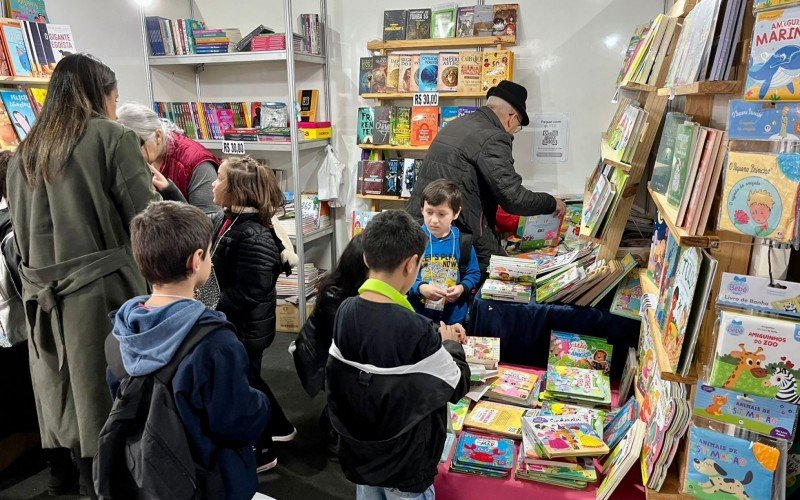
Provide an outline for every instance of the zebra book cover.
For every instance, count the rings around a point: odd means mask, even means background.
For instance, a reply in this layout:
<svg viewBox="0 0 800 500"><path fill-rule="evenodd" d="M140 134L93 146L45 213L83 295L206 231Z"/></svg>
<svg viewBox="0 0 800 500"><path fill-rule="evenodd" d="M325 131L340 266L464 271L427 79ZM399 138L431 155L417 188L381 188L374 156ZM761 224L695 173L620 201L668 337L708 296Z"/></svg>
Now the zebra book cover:
<svg viewBox="0 0 800 500"><path fill-rule="evenodd" d="M752 395L774 398L779 401L797 404L800 400L797 389L797 381L800 376L800 371L796 367L800 361L800 326L798 322L763 316L750 316L744 313L721 310L718 324L717 343L713 364L709 381L709 385Z"/></svg>
<svg viewBox="0 0 800 500"><path fill-rule="evenodd" d="M798 409L795 405L769 398L752 395L745 395L722 388L715 388L701 383L695 395L693 414L720 422L732 424L766 436L783 439L790 442L794 439Z"/></svg>

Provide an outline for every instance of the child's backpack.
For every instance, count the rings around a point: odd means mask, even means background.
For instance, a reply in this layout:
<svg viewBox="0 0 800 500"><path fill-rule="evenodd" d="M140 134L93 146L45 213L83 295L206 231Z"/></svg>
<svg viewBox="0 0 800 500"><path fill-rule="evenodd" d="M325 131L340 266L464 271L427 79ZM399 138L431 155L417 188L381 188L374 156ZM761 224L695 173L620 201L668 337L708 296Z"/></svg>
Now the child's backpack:
<svg viewBox="0 0 800 500"><path fill-rule="evenodd" d="M225 492L219 470L206 471L194 462L182 422L176 408L172 388L172 380L181 362L206 335L219 327L219 325L194 326L184 340L169 364L149 375L130 377L125 373L117 340L110 334L105 347L110 372L122 380L109 416L99 436L98 450L93 462L94 486L99 499L166 499L175 500L207 498L225 498Z"/></svg>
<svg viewBox="0 0 800 500"><path fill-rule="evenodd" d="M21 285L19 275L20 258L14 238L14 232L10 231L3 238L0 244L0 280L0 347L11 347L27 339L27 324L24 307L21 296Z"/></svg>

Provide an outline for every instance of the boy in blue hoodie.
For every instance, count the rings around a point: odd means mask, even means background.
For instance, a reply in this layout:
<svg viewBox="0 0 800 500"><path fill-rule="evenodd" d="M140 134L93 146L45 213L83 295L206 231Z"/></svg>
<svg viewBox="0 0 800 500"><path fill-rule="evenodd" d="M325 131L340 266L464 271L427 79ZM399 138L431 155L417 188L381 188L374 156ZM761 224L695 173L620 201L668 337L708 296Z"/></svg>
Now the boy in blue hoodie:
<svg viewBox="0 0 800 500"><path fill-rule="evenodd" d="M449 325L465 322L468 310L468 299L480 281L481 274L475 250L471 244L463 245L461 231L451 223L459 216L461 209L461 192L455 183L446 179L439 179L428 184L424 190L422 200L423 230L428 237L428 241L419 274L415 283L408 293L409 299L417 312L436 321L442 321ZM468 251L469 255L461 255Z"/></svg>
<svg viewBox="0 0 800 500"><path fill-rule="evenodd" d="M131 221L131 246L136 263L154 291L151 295L132 298L114 313L114 336L119 342L123 364L128 376L140 376L150 374L167 365L194 325L217 325L181 362L171 382L175 403L196 463L207 470L217 463L223 480L227 499L252 499L258 484L253 446L269 419L269 406L264 394L252 388L248 381L248 357L223 313L208 309L194 298L194 293L209 277L211 270L211 252L212 222L202 211L191 205L174 202L158 202L150 205ZM110 375L109 384L114 392L118 382Z"/></svg>

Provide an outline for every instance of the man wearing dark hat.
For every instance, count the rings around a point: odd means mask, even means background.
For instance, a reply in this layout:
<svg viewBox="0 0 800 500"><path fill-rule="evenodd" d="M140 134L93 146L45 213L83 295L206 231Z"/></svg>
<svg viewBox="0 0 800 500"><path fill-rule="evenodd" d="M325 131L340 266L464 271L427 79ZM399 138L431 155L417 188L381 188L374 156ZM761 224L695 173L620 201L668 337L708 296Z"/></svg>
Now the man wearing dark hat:
<svg viewBox="0 0 800 500"><path fill-rule="evenodd" d="M527 90L522 86L505 80L488 91L486 104L473 113L457 118L441 129L428 150L407 208L410 214L421 219L422 194L428 183L441 178L449 179L459 186L462 196L462 211L456 223L462 231L471 233L481 269L485 274L491 254L504 254L494 230L498 204L509 213L523 216L562 212L566 209L564 203L548 194L533 192L522 186L522 177L515 171L512 150L513 135L529 123L526 107Z"/></svg>

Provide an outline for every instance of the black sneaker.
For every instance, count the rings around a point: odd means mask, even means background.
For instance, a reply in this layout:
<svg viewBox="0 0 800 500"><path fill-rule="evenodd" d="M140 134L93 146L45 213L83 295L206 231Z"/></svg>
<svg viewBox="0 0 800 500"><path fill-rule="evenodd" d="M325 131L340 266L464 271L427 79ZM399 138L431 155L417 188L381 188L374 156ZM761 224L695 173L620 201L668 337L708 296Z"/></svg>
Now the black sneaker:
<svg viewBox="0 0 800 500"><path fill-rule="evenodd" d="M257 467L256 472L261 473L269 470L277 466L277 457L274 450L270 449L256 450L256 463Z"/></svg>
<svg viewBox="0 0 800 500"><path fill-rule="evenodd" d="M76 466L73 461L69 450L59 448L53 449L45 450L49 468L48 491L48 495L55 496L74 494L78 491L78 480L79 474Z"/></svg>

